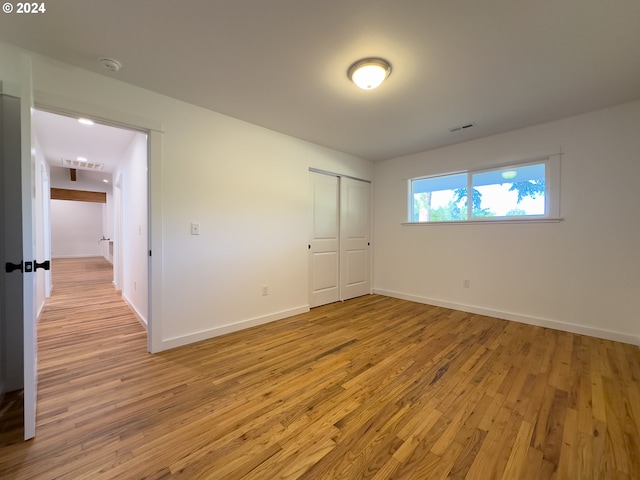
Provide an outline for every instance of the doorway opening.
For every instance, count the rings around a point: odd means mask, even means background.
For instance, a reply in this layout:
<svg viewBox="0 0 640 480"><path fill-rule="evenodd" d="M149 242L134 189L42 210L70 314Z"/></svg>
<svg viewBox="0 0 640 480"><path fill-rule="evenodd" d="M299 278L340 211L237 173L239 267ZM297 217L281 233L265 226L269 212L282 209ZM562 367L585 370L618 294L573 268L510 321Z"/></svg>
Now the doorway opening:
<svg viewBox="0 0 640 480"><path fill-rule="evenodd" d="M102 268L112 268L112 284L132 310L149 335L150 312L149 223L148 167L149 163L148 132L99 121L93 121L65 113L38 109L33 111L32 153L40 176L36 175L36 200L36 249L44 258L61 259L81 259L94 258L102 260ZM36 303L40 311L56 285L51 281L50 272L42 272L37 282Z"/></svg>

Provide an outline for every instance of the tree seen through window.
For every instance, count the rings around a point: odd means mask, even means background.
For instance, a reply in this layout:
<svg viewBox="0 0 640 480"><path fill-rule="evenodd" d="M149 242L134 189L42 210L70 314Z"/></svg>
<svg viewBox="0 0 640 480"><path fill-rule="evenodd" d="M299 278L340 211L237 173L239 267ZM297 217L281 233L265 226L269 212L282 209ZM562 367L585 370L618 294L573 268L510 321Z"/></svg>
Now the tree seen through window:
<svg viewBox="0 0 640 480"><path fill-rule="evenodd" d="M505 169L498 169L474 173L466 173L412 180L413 199L412 222L433 222L462 221L490 217L536 216L545 214L545 200L546 188L544 163ZM468 186L471 182L471 206L468 202Z"/></svg>

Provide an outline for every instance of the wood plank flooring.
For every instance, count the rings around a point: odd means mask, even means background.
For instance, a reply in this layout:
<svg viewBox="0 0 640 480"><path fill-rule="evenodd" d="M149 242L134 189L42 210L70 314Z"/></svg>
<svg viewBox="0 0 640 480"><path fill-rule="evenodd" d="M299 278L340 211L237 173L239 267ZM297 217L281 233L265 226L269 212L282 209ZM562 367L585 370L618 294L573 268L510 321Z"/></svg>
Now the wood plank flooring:
<svg viewBox="0 0 640 480"><path fill-rule="evenodd" d="M152 356L146 352L146 333L111 286L111 269L102 259L53 261L54 291L39 324L39 391L36 439L24 443L15 417L20 396L10 396L1 411L0 448L0 478L7 479L476 479L640 479L640 351L638 347L374 295L314 309L309 313Z"/></svg>

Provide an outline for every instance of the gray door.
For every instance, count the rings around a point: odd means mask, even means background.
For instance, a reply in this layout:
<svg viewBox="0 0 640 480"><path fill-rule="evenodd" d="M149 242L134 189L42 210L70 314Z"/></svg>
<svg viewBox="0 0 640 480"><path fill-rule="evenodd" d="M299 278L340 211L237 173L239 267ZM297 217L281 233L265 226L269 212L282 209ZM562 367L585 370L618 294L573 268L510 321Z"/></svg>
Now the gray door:
<svg viewBox="0 0 640 480"><path fill-rule="evenodd" d="M2 190L0 198L0 306L1 335L0 340L2 367L2 393L24 389L24 428L25 440L35 436L36 386L37 382L36 365L35 276L33 272L33 219L32 214L33 192L33 175L29 153L30 149L30 105L22 105L19 98L0 94L0 183Z"/></svg>

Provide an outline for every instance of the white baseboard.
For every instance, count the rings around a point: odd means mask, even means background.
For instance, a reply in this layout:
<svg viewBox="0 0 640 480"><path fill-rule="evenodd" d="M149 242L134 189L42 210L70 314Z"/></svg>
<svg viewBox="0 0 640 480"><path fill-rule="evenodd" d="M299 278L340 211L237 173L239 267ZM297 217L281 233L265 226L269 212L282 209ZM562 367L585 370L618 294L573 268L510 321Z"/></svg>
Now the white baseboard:
<svg viewBox="0 0 640 480"><path fill-rule="evenodd" d="M126 302L128 306L132 309L136 316L139 322L145 329L146 330L148 330L148 323L146 318L144 317L127 297L124 293L125 292L121 292L122 299Z"/></svg>
<svg viewBox="0 0 640 480"><path fill-rule="evenodd" d="M455 303L398 292L379 289L374 289L374 293L395 298L467 312L493 317L501 319L563 331L585 335L630 344L640 347L640 337L620 332L602 329L549 319L518 314L469 305Z"/></svg>
<svg viewBox="0 0 640 480"><path fill-rule="evenodd" d="M205 340L244 329L268 323L290 317L296 315L309 312L309 305L302 306L258 317L216 327L210 329L187 335L168 339L163 341L162 350L166 350Z"/></svg>

